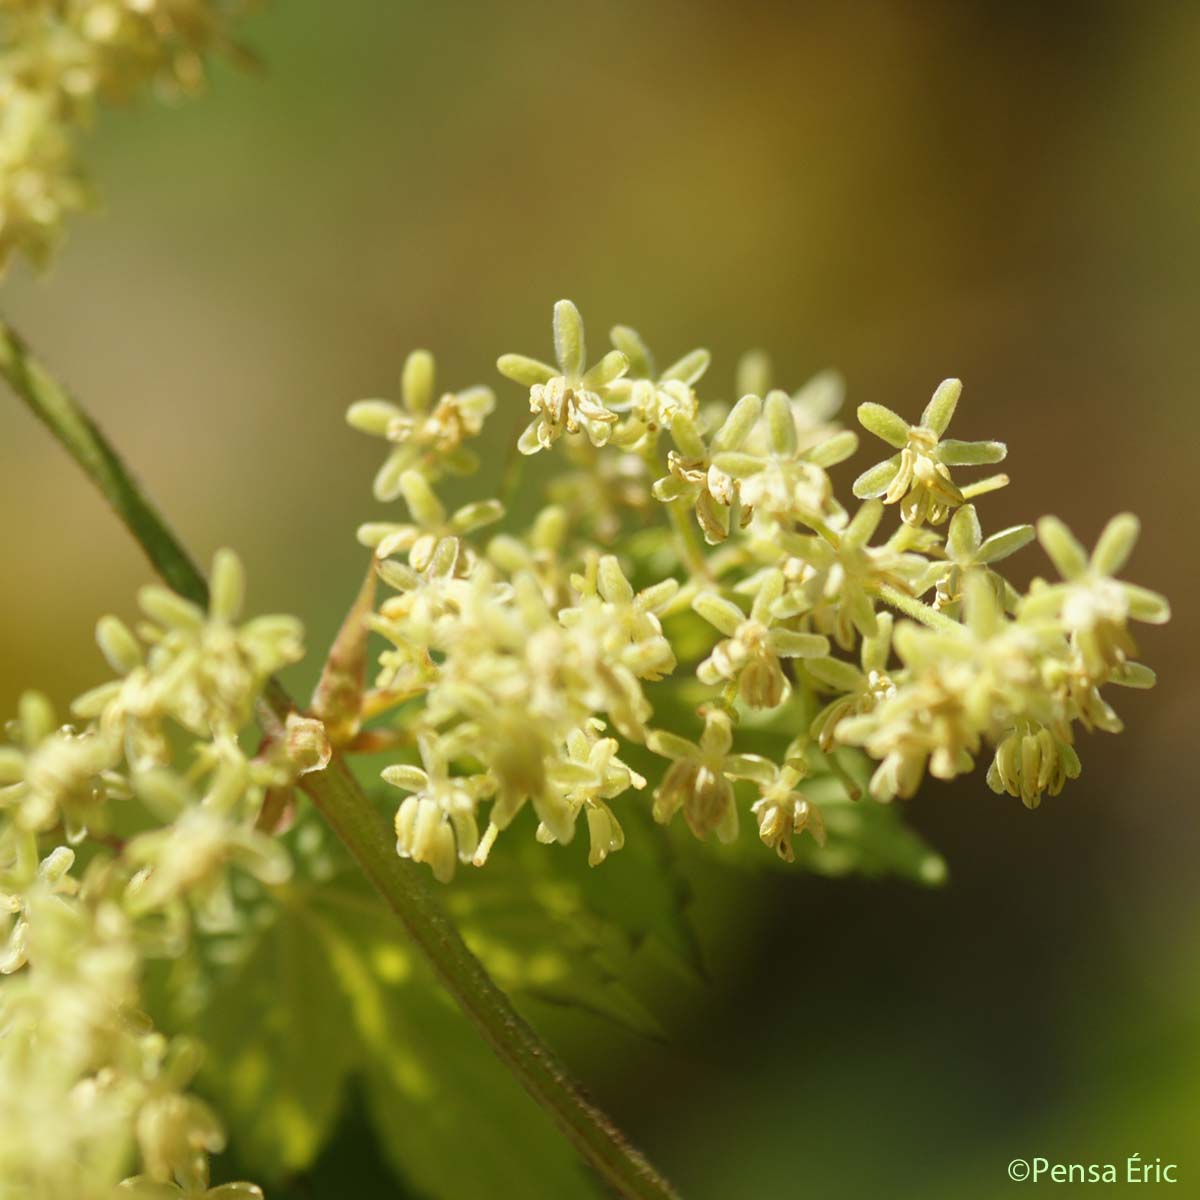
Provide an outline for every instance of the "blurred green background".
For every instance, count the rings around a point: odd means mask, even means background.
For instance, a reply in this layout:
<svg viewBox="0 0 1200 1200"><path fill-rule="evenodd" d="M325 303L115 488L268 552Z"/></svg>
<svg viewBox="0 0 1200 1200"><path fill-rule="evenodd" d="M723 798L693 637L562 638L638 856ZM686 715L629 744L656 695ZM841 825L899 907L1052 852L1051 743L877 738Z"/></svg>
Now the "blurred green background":
<svg viewBox="0 0 1200 1200"><path fill-rule="evenodd" d="M956 435L1007 439L1013 487L983 504L987 527L1058 512L1089 545L1110 514L1131 507L1146 525L1129 574L1174 599L1174 623L1141 639L1162 680L1155 693L1118 695L1127 734L1086 738L1083 779L1033 814L974 780L925 790L910 815L951 864L945 889L711 871L695 900L713 978L666 1001L674 1017L666 1046L579 1018L552 1032L591 1090L691 1197L1001 1197L1020 1188L1004 1176L1010 1158L1122 1163L1131 1154L1179 1163L1180 1194L1200 1195L1200 917L1194 753L1196 380L1200 375L1200 7L1186 3L655 3L443 5L373 0L277 0L243 26L266 65L260 77L218 68L203 100L105 115L88 152L109 211L77 221L50 276L5 281L3 309L81 393L200 557L231 541L250 563L253 605L299 612L318 647L331 635L364 563L351 529L378 512L368 490L380 447L343 426L344 405L363 395L394 395L402 356L416 344L435 350L446 386L491 381L502 399L496 435L518 421L522 400L492 369L498 351L548 352L551 302L569 294L599 334L617 320L635 324L667 360L699 342L712 348L717 392L729 393L737 353L762 344L792 387L827 364L845 372L851 403L877 400L913 416L944 375L966 380ZM147 567L59 450L14 403L0 407L0 708L33 682L64 700L102 676L90 634L99 611L127 612ZM351 1114L325 1165L296 1195L346 1195L346 1162L365 1172L353 1195L389 1194L371 1175L370 1133ZM1036 547L1017 559L1017 574L1045 570Z"/></svg>

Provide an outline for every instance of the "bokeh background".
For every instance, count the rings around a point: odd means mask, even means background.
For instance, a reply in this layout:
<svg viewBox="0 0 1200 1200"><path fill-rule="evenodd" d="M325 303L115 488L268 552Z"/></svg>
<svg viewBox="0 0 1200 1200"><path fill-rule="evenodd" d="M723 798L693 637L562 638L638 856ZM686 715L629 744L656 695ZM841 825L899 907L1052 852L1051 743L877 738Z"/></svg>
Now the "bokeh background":
<svg viewBox="0 0 1200 1200"><path fill-rule="evenodd" d="M636 325L663 356L708 344L719 391L728 392L738 352L762 344L791 385L832 364L847 376L850 401L878 400L913 416L943 375L966 380L956 435L1007 439L1013 487L984 503L991 528L1056 511L1090 544L1110 513L1131 507L1145 522L1131 575L1174 599L1174 622L1142 638L1159 689L1118 695L1128 733L1086 739L1084 778L1033 814L975 780L930 788L910 806L913 820L951 865L944 889L712 870L695 897L712 979L669 998L671 1040L661 1046L582 1019L557 1031L577 1072L690 1197L1007 1197L1009 1159L1179 1162L1180 1194L1200 1195L1200 885L1195 794L1197 381L1200 377L1200 7L1185 2L721 4L668 2L429 4L390 0L276 0L243 26L266 65L259 75L219 67L203 100L104 115L88 150L108 211L78 221L49 276L13 275L0 294L5 311L84 397L200 556L233 541L251 565L254 606L300 612L318 645L330 635L363 567L351 529L376 511L368 490L380 447L343 426L344 405L364 395L394 395L402 356L416 344L435 350L447 385L494 381L504 401L495 431L517 422L522 400L492 369L498 351L547 352L551 302L570 294L598 334L617 320ZM90 633L98 611L124 611L147 570L129 540L34 421L11 403L0 408L0 709L33 682L65 699L101 676ZM389 1195L373 1177L371 1134L352 1112L317 1176L297 1182L295 1195ZM1036 546L1016 560L1018 573L1045 570Z"/></svg>

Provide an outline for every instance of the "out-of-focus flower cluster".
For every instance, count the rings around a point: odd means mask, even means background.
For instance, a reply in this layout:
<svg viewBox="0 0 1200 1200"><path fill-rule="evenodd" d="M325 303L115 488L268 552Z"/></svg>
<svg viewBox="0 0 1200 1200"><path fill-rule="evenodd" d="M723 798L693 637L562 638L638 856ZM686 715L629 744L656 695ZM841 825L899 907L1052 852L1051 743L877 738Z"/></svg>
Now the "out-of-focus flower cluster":
<svg viewBox="0 0 1200 1200"><path fill-rule="evenodd" d="M290 616L238 622L244 588L242 566L231 552L221 551L214 563L207 611L161 587L146 587L139 598L144 619L134 632L113 616L100 620L96 640L119 678L84 695L71 706L75 724L63 724L44 695L26 693L0 747L0 1092L0 1197L44 1196L51 1200L111 1200L111 1196L245 1198L262 1195L254 1184L209 1185L208 1156L224 1147L224 1134L214 1113L186 1089L201 1060L198 1046L159 1034L140 1009L140 983L146 960L181 955L193 931L230 931L243 919L231 890L233 877L244 872L266 885L280 885L290 876L290 859L277 841L258 827L267 797L328 758L317 723L293 715L251 756L239 742L270 673L300 658L302 630Z"/></svg>
<svg viewBox="0 0 1200 1200"><path fill-rule="evenodd" d="M553 319L554 363L509 353L498 360L499 372L526 390L531 417L514 448L524 457L564 447L568 469L543 482L545 502L525 533L493 532L506 507L494 497L448 506L445 477L472 471L479 460L468 447L495 404L483 386L434 398L432 359L418 351L404 368L403 406L366 400L350 408L350 424L392 443L374 490L379 499L402 498L407 520L366 524L358 531L390 593L364 620L387 643L358 717L398 710L395 726L420 754L385 769L383 779L407 793L396 814L397 850L449 880L457 862L484 863L497 836L530 805L540 841L568 843L585 815L593 865L622 847L621 805L646 803L660 823L680 812L697 837L734 838L744 804L765 843L790 860L795 835L824 833L805 781L832 776L856 793L847 764L863 752L876 762L869 790L878 802L913 794L926 773L949 779L990 757L987 782L1032 807L1079 773L1076 731L1121 727L1101 688L1150 686L1154 675L1137 661L1129 624L1168 619L1164 598L1117 578L1139 529L1131 515L1113 519L1090 557L1053 518L984 535L973 500L1007 484L1004 474L963 482L959 469L1003 461L1004 443L946 438L963 387L956 379L940 383L916 425L876 403L859 406L859 422L895 453L853 481L860 507L850 512L837 500L831 472L857 450L858 436L836 422L842 384L826 372L795 394L773 387L765 355L744 358L733 403L700 397L709 354L695 349L661 372L638 333L622 325L611 330L612 347L591 364L576 306L560 300ZM1018 592L996 566L1037 536L1063 578ZM741 733L766 719L792 739L777 761L746 751ZM499 455L510 494L519 461ZM885 538L878 531L891 505L902 518Z"/></svg>
<svg viewBox="0 0 1200 1200"><path fill-rule="evenodd" d="M0 272L18 249L40 265L54 248L64 216L84 206L89 195L76 160L75 139L90 120L96 102L126 103L150 85L168 92L195 91L204 81L204 54L216 49L234 50L227 31L229 19L243 0L0 0Z"/></svg>

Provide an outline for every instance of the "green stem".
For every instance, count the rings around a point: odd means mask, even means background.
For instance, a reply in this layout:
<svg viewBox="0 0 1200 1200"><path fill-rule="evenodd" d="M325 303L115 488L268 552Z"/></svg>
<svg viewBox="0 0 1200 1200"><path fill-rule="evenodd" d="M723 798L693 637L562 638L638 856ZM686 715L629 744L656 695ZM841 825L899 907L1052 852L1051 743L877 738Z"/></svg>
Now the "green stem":
<svg viewBox="0 0 1200 1200"><path fill-rule="evenodd" d="M140 545L156 569L177 593L205 606L207 602L207 584L164 521L139 488L107 440L84 411L29 352L21 337L0 319L0 373L54 435L94 483Z"/></svg>
<svg viewBox="0 0 1200 1200"><path fill-rule="evenodd" d="M669 523L675 540L682 564L692 579L712 582L713 574L693 519L692 506L684 499L680 498L665 502ZM668 472L667 461L657 446L646 446L640 455L650 471L651 479Z"/></svg>
<svg viewBox="0 0 1200 1200"><path fill-rule="evenodd" d="M870 589L878 598L907 616L931 628L939 630L961 629L959 623L920 601L887 584L877 584Z"/></svg>
<svg viewBox="0 0 1200 1200"><path fill-rule="evenodd" d="M708 562L696 532L690 507L685 501L673 500L666 504L668 516L672 530L675 536L683 563L690 576L696 579L711 580L712 576Z"/></svg>
<svg viewBox="0 0 1200 1200"><path fill-rule="evenodd" d="M677 1193L631 1145L611 1121L582 1095L559 1060L515 1010L467 946L439 904L416 864L397 858L389 829L339 756L327 770L305 776L302 782L308 795L430 963L440 980L523 1087L552 1117L588 1163L622 1196L637 1200L665 1200ZM116 511L158 572L181 596L205 604L208 590L203 576L92 420L67 391L29 352L22 339L0 320L0 374L60 441ZM280 684L270 681L264 700L280 721L297 706Z"/></svg>

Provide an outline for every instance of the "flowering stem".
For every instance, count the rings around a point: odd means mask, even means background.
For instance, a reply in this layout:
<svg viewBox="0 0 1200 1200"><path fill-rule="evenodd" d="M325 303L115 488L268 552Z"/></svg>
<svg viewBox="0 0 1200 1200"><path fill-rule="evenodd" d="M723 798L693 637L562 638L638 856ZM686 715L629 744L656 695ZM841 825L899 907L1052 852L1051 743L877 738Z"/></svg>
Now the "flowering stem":
<svg viewBox="0 0 1200 1200"><path fill-rule="evenodd" d="M397 858L389 830L339 755L326 770L303 776L303 788L431 965L440 980L522 1086L551 1115L582 1156L620 1196L636 1200L665 1200L677 1194L601 1111L583 1096L558 1059L519 1015L464 942L414 863ZM0 319L0 374L69 452L120 517L158 572L179 594L201 605L207 602L207 587L203 576L97 427L75 400L29 352L23 340ZM277 680L269 682L264 700L278 721L297 707Z"/></svg>
<svg viewBox="0 0 1200 1200"><path fill-rule="evenodd" d="M96 486L139 543L158 572L176 592L198 603L207 604L207 586L202 576L92 420L29 352L24 342L9 325L0 318L0 374L61 443Z"/></svg>
<svg viewBox="0 0 1200 1200"><path fill-rule="evenodd" d="M679 500L674 500L667 503L666 507L672 530L676 538L683 563L692 579L711 579L711 570L696 533L692 520L690 506Z"/></svg>
<svg viewBox="0 0 1200 1200"><path fill-rule="evenodd" d="M712 571L694 524L691 505L684 498L678 498L665 503L669 522L675 540L682 564L692 580L712 581ZM668 463L659 448L645 447L642 452L642 457L650 472L651 478L668 472Z"/></svg>
<svg viewBox="0 0 1200 1200"><path fill-rule="evenodd" d="M907 616L931 628L940 630L959 629L959 623L890 585L884 584L875 584L871 589L878 598Z"/></svg>

